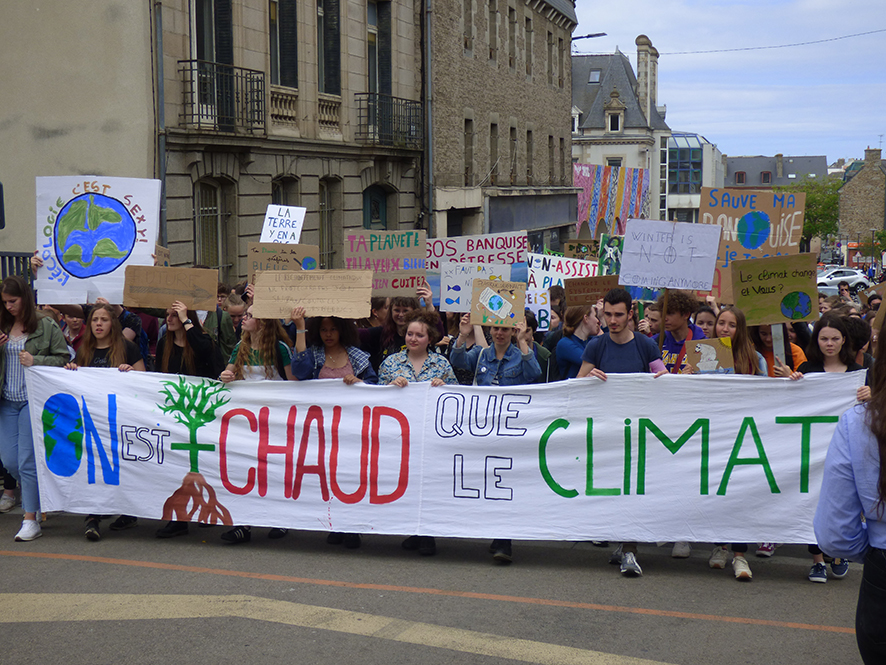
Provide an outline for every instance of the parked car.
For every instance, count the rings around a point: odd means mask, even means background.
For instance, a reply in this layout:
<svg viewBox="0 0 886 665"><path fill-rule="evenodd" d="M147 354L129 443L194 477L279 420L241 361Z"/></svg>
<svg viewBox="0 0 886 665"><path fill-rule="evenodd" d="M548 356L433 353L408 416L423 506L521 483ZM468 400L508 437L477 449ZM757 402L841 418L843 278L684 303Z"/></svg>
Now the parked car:
<svg viewBox="0 0 886 665"><path fill-rule="evenodd" d="M845 267L839 267L819 271L817 277L817 283L819 287L824 286L838 286L840 282L845 281L849 283L850 291L853 295L860 289L868 288L872 285L863 272L859 270Z"/></svg>

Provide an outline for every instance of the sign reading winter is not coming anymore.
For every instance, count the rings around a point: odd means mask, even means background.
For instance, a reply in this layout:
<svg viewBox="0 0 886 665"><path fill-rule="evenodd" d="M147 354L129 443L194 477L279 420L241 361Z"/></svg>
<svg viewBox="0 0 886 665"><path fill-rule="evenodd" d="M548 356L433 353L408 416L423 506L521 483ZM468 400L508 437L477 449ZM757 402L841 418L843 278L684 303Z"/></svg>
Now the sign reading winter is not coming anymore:
<svg viewBox="0 0 886 665"><path fill-rule="evenodd" d="M422 230L396 231L361 230L348 230L344 244L344 260L346 270L371 270L373 274L372 295L381 297L394 296L415 296L417 288L425 283L426 251L426 232Z"/></svg>

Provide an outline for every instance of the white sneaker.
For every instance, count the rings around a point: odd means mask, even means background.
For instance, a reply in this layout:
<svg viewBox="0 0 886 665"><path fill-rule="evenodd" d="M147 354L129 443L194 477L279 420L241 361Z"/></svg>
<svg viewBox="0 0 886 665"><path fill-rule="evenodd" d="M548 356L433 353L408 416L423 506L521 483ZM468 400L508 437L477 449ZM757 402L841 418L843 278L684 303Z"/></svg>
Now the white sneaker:
<svg viewBox="0 0 886 665"><path fill-rule="evenodd" d="M620 568L621 574L626 577L639 577L643 575L642 570L636 560L636 555L632 552L624 552Z"/></svg>
<svg viewBox="0 0 886 665"><path fill-rule="evenodd" d="M689 558L691 554L691 547L689 543L681 541L679 542L675 542L671 554L672 558Z"/></svg>
<svg viewBox="0 0 886 665"><path fill-rule="evenodd" d="M609 564L616 565L621 565L623 558L623 545L619 544L617 548L610 554L609 560Z"/></svg>
<svg viewBox="0 0 886 665"><path fill-rule="evenodd" d="M14 508L17 503L15 493L11 494L4 493L0 499L0 513L4 513L8 512Z"/></svg>
<svg viewBox="0 0 886 665"><path fill-rule="evenodd" d="M735 556L732 562L735 578L740 581L752 581L752 574L749 565L744 556Z"/></svg>
<svg viewBox="0 0 886 665"><path fill-rule="evenodd" d="M713 569L724 569L729 560L729 553L728 548L716 546L714 549L709 559L709 566Z"/></svg>
<svg viewBox="0 0 886 665"><path fill-rule="evenodd" d="M30 541L42 536L42 531L38 522L34 520L23 520L21 528L15 537L15 541L19 542Z"/></svg>

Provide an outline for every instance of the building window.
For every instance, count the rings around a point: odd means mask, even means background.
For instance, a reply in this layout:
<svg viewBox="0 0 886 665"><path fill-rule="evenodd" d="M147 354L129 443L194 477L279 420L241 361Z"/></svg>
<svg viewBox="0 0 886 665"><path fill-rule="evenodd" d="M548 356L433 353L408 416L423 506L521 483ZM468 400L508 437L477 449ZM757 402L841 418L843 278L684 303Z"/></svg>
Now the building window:
<svg viewBox="0 0 886 665"><path fill-rule="evenodd" d="M318 92L334 95L340 95L341 91L340 78L340 27L339 0L317 0L317 42L318 64Z"/></svg>
<svg viewBox="0 0 886 665"><path fill-rule="evenodd" d="M554 165L555 154L554 143L554 137L551 135L549 135L548 146L548 166L549 184L553 185L555 176Z"/></svg>
<svg viewBox="0 0 886 665"><path fill-rule="evenodd" d="M275 205L292 206L296 206L300 205L300 193L299 180L293 177L286 176L273 179L271 185L271 203Z"/></svg>
<svg viewBox="0 0 886 665"><path fill-rule="evenodd" d="M491 60L495 60L497 56L498 41L497 22L498 13L496 4L498 0L489 0L488 7L488 29L489 59Z"/></svg>
<svg viewBox="0 0 886 665"><path fill-rule="evenodd" d="M601 70L597 69L593 69L589 71L589 75L588 84L596 84L600 83L601 75Z"/></svg>
<svg viewBox="0 0 886 665"><path fill-rule="evenodd" d="M548 31L547 34L547 73L548 85L553 85L553 65L554 61L553 44L553 36L552 32Z"/></svg>
<svg viewBox="0 0 886 665"><path fill-rule="evenodd" d="M611 113L607 115L608 124L608 130L611 132L620 132L621 124L621 118L620 114L615 113Z"/></svg>
<svg viewBox="0 0 886 665"><path fill-rule="evenodd" d="M561 37L558 40L558 87L562 89L564 86L564 82L565 74L563 58L564 58L564 41Z"/></svg>
<svg viewBox="0 0 886 665"><path fill-rule="evenodd" d="M508 12L508 36L509 42L508 46L509 58L509 67L511 68L515 67L516 53L516 26L517 20L515 8L509 7Z"/></svg>
<svg viewBox="0 0 886 665"><path fill-rule="evenodd" d="M622 167L622 157L610 157L606 159L606 165L612 167Z"/></svg>
<svg viewBox="0 0 886 665"><path fill-rule="evenodd" d="M494 186L496 183L498 173L499 151L499 147L498 124L492 123L490 126L490 174L491 182Z"/></svg>
<svg viewBox="0 0 886 665"><path fill-rule="evenodd" d="M387 230L387 194L383 188L377 185L372 185L363 191L363 226L366 229L377 230Z"/></svg>
<svg viewBox="0 0 886 665"><path fill-rule="evenodd" d="M319 229L320 268L331 269L337 267L337 255L336 248L340 245L339 232L341 228L340 218L341 212L339 203L341 186L338 180L330 178L324 178L319 181Z"/></svg>
<svg viewBox="0 0 886 665"><path fill-rule="evenodd" d="M509 154L510 162L510 174L511 184L515 184L516 180L517 166L517 131L516 127L512 126L510 128L510 156Z"/></svg>
<svg viewBox="0 0 886 665"><path fill-rule="evenodd" d="M565 153L565 139L561 137L559 140L559 180L561 185L566 185L565 172L565 166L566 162Z"/></svg>
<svg viewBox="0 0 886 665"><path fill-rule="evenodd" d="M464 186L473 186L473 182L474 138L474 133L473 120L469 119L464 119Z"/></svg>
<svg viewBox="0 0 886 665"><path fill-rule="evenodd" d="M765 171L761 173L761 184L771 184L772 179L772 175L771 172Z"/></svg>
<svg viewBox="0 0 886 665"><path fill-rule="evenodd" d="M463 0L463 19L464 25L463 32L464 50L471 50L473 47L473 0Z"/></svg>
<svg viewBox="0 0 886 665"><path fill-rule="evenodd" d="M527 76L531 76L532 72L532 22L531 18L525 18L524 37L525 56L526 72Z"/></svg>
<svg viewBox="0 0 886 665"><path fill-rule="evenodd" d="M279 85L294 88L298 87L297 13L296 0L269 0L269 39L270 61L270 84Z"/></svg>
<svg viewBox="0 0 886 665"><path fill-rule="evenodd" d="M668 157L668 192L674 194L697 194L701 192L702 174L702 163L703 151L701 147L670 147Z"/></svg>
<svg viewBox="0 0 886 665"><path fill-rule="evenodd" d="M226 251L225 238L225 230L231 216L222 187L216 181L202 180L195 183L194 196L195 222L195 249L194 264L219 269L223 279L230 265L225 262Z"/></svg>
<svg viewBox="0 0 886 665"><path fill-rule="evenodd" d="M531 130L527 130L526 135L526 152L527 174L527 180L528 184L532 184L532 181L534 173L534 154L533 133Z"/></svg>
<svg viewBox="0 0 886 665"><path fill-rule="evenodd" d="M746 182L746 172L740 171L735 173L735 185L744 185Z"/></svg>

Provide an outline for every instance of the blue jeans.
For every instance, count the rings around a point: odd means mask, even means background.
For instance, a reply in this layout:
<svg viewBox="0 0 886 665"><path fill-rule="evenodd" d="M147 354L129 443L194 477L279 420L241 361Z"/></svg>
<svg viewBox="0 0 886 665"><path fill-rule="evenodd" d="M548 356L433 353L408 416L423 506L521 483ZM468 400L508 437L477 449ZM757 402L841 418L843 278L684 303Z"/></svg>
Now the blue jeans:
<svg viewBox="0 0 886 665"><path fill-rule="evenodd" d="M856 637L861 657L865 665L886 663L886 631L884 631L884 617L886 617L886 550L871 548L865 555L863 577L860 588L856 616Z"/></svg>
<svg viewBox="0 0 886 665"><path fill-rule="evenodd" d="M22 506L25 513L40 511L36 466L36 461L31 429L31 422L28 403L0 399L0 460L12 476L20 483Z"/></svg>

